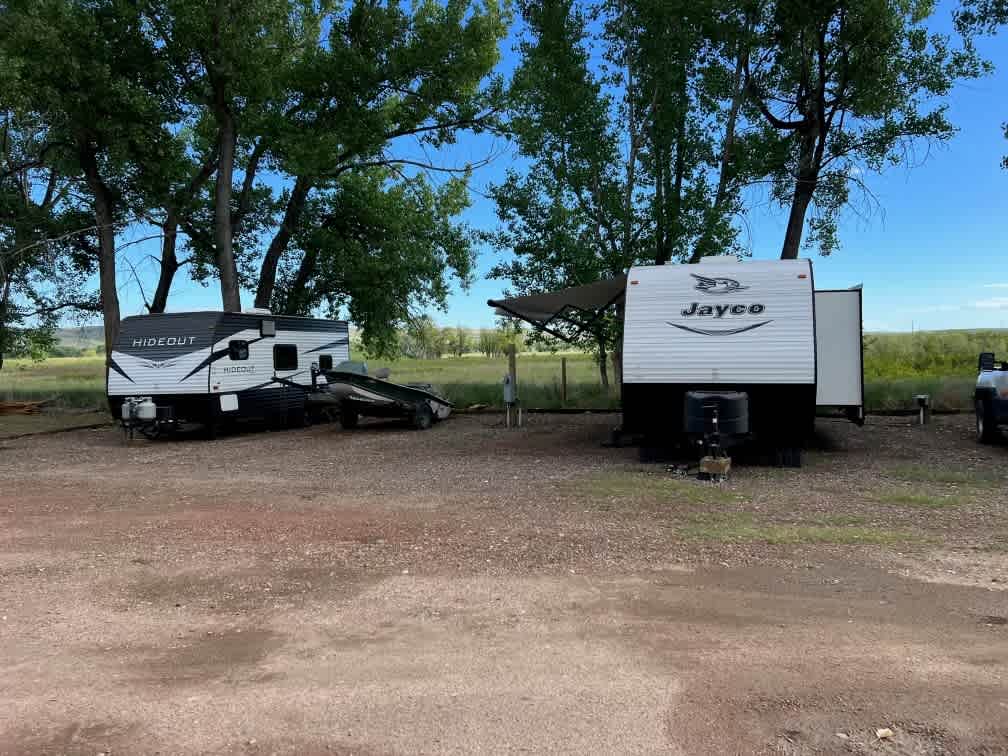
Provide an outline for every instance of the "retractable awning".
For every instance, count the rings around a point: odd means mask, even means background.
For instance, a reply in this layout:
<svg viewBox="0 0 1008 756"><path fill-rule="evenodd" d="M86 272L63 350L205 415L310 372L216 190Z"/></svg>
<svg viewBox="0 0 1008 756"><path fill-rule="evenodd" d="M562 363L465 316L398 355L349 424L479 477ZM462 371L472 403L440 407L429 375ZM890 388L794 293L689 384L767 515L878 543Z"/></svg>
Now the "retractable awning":
<svg viewBox="0 0 1008 756"><path fill-rule="evenodd" d="M596 320L610 307L624 301L627 278L623 275L614 278L597 281L592 283L551 292L488 301L488 305L495 308L497 315L520 318L541 330L567 342L571 338L551 327L559 322L583 329ZM572 319L572 314L580 314L582 318ZM587 322L583 316L588 316Z"/></svg>

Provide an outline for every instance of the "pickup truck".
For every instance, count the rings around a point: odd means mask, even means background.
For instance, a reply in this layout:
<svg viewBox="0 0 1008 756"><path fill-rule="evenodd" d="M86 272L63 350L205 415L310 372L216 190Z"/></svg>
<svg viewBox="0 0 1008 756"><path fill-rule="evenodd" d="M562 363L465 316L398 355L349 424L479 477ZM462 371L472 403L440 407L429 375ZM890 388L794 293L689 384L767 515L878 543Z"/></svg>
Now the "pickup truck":
<svg viewBox="0 0 1008 756"><path fill-rule="evenodd" d="M982 443L992 443L999 437L998 425L1008 425L1008 362L996 361L994 353L986 352L980 354L978 364L978 377L975 390L976 430L978 440Z"/></svg>

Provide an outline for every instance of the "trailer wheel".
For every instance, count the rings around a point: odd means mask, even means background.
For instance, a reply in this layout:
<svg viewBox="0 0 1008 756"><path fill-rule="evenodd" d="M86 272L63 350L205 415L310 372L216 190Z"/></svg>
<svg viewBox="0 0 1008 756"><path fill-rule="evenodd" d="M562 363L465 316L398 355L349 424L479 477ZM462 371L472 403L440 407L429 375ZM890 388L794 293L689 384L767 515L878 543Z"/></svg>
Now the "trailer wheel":
<svg viewBox="0 0 1008 756"><path fill-rule="evenodd" d="M412 420L414 428L418 430L425 430L430 428L433 423L433 413L429 405L426 401L420 401L416 405Z"/></svg>
<svg viewBox="0 0 1008 756"><path fill-rule="evenodd" d="M342 408L340 411L340 423L343 428L349 430L357 428L359 421L359 414L354 410L347 408Z"/></svg>
<svg viewBox="0 0 1008 756"><path fill-rule="evenodd" d="M977 399L975 404L976 410L976 430L977 438L980 443L987 444L994 443L996 436L996 423L994 422L992 408L990 403L982 399Z"/></svg>
<svg viewBox="0 0 1008 756"><path fill-rule="evenodd" d="M776 448L774 455L774 462L777 467L797 468L801 468L801 458L802 452L801 447L789 446L782 446Z"/></svg>

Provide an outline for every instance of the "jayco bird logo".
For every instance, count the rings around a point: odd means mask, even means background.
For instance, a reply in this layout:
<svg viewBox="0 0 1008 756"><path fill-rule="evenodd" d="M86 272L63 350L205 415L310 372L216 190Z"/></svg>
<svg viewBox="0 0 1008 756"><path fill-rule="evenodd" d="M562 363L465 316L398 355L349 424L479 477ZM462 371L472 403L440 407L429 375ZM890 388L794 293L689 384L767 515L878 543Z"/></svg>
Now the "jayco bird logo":
<svg viewBox="0 0 1008 756"><path fill-rule="evenodd" d="M708 294L729 294L749 288L740 284L737 280L725 277L708 277L696 274L690 274L697 282L695 289Z"/></svg>
<svg viewBox="0 0 1008 756"><path fill-rule="evenodd" d="M761 315L765 312L765 305L758 303L727 303L707 305L692 301L689 306L681 310L681 316L685 318L712 318L716 320L734 316ZM744 291L750 287L741 285L736 279L724 277L710 277L697 274L690 274L697 282L695 289L706 294L724 295ZM667 324L678 329L699 335L712 336L735 335L756 329L773 321L764 320L737 327L722 328L696 327L670 321Z"/></svg>

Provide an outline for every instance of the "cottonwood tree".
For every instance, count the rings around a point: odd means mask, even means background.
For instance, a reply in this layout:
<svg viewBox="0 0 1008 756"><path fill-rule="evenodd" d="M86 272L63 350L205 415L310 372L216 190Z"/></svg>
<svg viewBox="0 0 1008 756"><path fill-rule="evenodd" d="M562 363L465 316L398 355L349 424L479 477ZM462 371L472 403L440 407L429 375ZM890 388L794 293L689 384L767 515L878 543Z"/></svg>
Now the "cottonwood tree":
<svg viewBox="0 0 1008 756"><path fill-rule="evenodd" d="M837 216L848 203L851 184L863 186L862 170L880 171L888 165L913 163L916 144L945 142L955 134L943 100L957 80L979 76L987 69L969 46L953 50L947 36L928 32L925 22L935 11L931 0L831 0L822 3L805 0L779 0L763 4L755 20L753 47L744 65L749 104L762 116L767 139L778 142L772 173L773 197L790 211L781 256L789 260L798 256L807 222L809 243L826 255L837 247Z"/></svg>
<svg viewBox="0 0 1008 756"><path fill-rule="evenodd" d="M122 0L5 0L0 28L0 57L4 65L5 96L15 100L19 109L44 125L47 140L46 159L62 165L64 175L82 185L94 217L88 228L95 234L100 303L104 317L106 354L110 353L118 331L120 314L116 270L116 230L137 214L137 176L158 162L171 138L166 125L172 121L171 108L172 87L159 51L145 33L136 4Z"/></svg>
<svg viewBox="0 0 1008 756"><path fill-rule="evenodd" d="M488 238L495 246L514 252L514 259L493 267L491 277L510 280L509 294L525 294L587 283L621 274L633 264L695 259L715 251L733 250L737 232L730 219L741 208L737 194L751 177L747 158L753 140L739 138L739 112L744 95L740 61L745 52L746 18L709 2L671 3L654 0L612 0L593 10L570 0L520 4L526 32L509 96L509 129L527 168L509 172L504 182L491 188L500 225ZM620 375L619 311L614 319L571 315L577 326L565 329L570 340L597 353L602 381L607 384L606 356L611 352Z"/></svg>
<svg viewBox="0 0 1008 756"><path fill-rule="evenodd" d="M332 314L344 311L361 330L361 338L371 354L391 352L397 325L415 320L415 312L445 306L452 280L469 283L475 256L471 231L454 220L470 202L465 178L451 179L435 187L422 175L392 181L390 168L379 167L346 173L326 191L316 193L306 204L303 221L295 229L285 255L280 262L271 303L275 311L304 314L320 308Z"/></svg>
<svg viewBox="0 0 1008 756"><path fill-rule="evenodd" d="M94 225L89 212L75 197L74 181L67 177L58 163L45 127L33 117L17 111L11 103L0 114L0 368L5 354L43 356L54 343L53 329L62 314L100 311L96 300L84 290L83 282L93 270L96 259L92 234L82 234L79 229Z"/></svg>
<svg viewBox="0 0 1008 756"><path fill-rule="evenodd" d="M482 87L498 57L497 46L507 27L501 7L462 0L406 6L398 2L306 5L285 0L222 0L212 7L194 0L150 0L144 7L182 81L198 122L213 129L218 156L209 211L195 214L199 219L213 218L214 238L192 234L187 241L197 258L197 277L217 273L225 309L238 309L242 283L254 290L258 308L287 304L288 292L275 296L282 263L290 264L291 242L311 220L305 216L314 198L324 204L326 194L340 193L343 175L382 166L394 166L400 173L388 173L388 181L412 178L415 168L445 169L423 152L453 141L460 130L486 128L493 117L496 86ZM255 193L265 191L256 221L249 223ZM305 261L305 274L318 262L315 258ZM270 183L284 188L275 195L267 189Z"/></svg>

